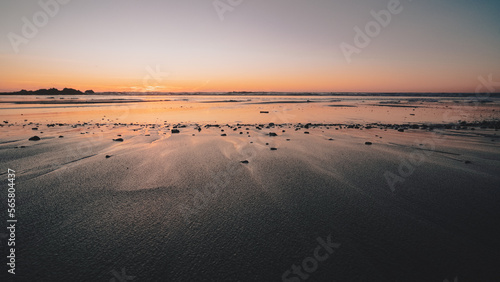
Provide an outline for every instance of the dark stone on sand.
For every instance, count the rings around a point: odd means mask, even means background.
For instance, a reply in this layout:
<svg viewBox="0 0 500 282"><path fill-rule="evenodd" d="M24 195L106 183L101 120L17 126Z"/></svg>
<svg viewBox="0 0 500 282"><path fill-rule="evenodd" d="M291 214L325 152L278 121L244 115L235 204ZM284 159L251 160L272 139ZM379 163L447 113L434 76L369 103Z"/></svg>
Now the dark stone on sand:
<svg viewBox="0 0 500 282"><path fill-rule="evenodd" d="M64 138L64 136L60 135L62 136L57 137L60 138Z"/></svg>
<svg viewBox="0 0 500 282"><path fill-rule="evenodd" d="M309 132L305 131L304 134L309 134Z"/></svg>
<svg viewBox="0 0 500 282"><path fill-rule="evenodd" d="M110 155L106 155L105 158L110 158L111 156Z"/></svg>
<svg viewBox="0 0 500 282"><path fill-rule="evenodd" d="M331 141L335 140L332 138L327 139L330 141Z"/></svg>
<svg viewBox="0 0 500 282"><path fill-rule="evenodd" d="M32 128L32 130L38 130L38 128Z"/></svg>
<svg viewBox="0 0 500 282"><path fill-rule="evenodd" d="M240 135L244 133L242 132L239 133Z"/></svg>
<svg viewBox="0 0 500 282"><path fill-rule="evenodd" d="M227 136L227 134L221 134L221 136Z"/></svg>
<svg viewBox="0 0 500 282"><path fill-rule="evenodd" d="M273 123L269 123L269 127L272 127L276 125Z"/></svg>
<svg viewBox="0 0 500 282"><path fill-rule="evenodd" d="M113 141L122 142L124 141L123 138L116 138L118 139L113 139Z"/></svg>
<svg viewBox="0 0 500 282"><path fill-rule="evenodd" d="M277 150L277 148L272 147L269 149L273 151Z"/></svg>
<svg viewBox="0 0 500 282"><path fill-rule="evenodd" d="M270 112L266 111L260 111L260 113L263 113L268 114Z"/></svg>
<svg viewBox="0 0 500 282"><path fill-rule="evenodd" d="M271 132L269 134L270 137L274 137L279 136L275 133Z"/></svg>
<svg viewBox="0 0 500 282"><path fill-rule="evenodd" d="M372 145L372 142L365 142L365 145Z"/></svg>
<svg viewBox="0 0 500 282"><path fill-rule="evenodd" d="M29 141L37 141L41 140L41 138L37 136L32 136L34 137L29 138Z"/></svg>
<svg viewBox="0 0 500 282"><path fill-rule="evenodd" d="M292 139L286 139L286 141L290 141Z"/></svg>
<svg viewBox="0 0 500 282"><path fill-rule="evenodd" d="M269 145L269 143L266 143L266 145Z"/></svg>
<svg viewBox="0 0 500 282"><path fill-rule="evenodd" d="M404 129L398 129L398 132L404 132Z"/></svg>
<svg viewBox="0 0 500 282"><path fill-rule="evenodd" d="M177 129L172 129L171 132L173 134L177 134L181 132Z"/></svg>
<svg viewBox="0 0 500 282"><path fill-rule="evenodd" d="M463 162L466 164L471 164L471 161L467 160Z"/></svg>
<svg viewBox="0 0 500 282"><path fill-rule="evenodd" d="M249 162L248 160L243 160L245 161L241 161L241 163L246 164L250 163Z"/></svg>

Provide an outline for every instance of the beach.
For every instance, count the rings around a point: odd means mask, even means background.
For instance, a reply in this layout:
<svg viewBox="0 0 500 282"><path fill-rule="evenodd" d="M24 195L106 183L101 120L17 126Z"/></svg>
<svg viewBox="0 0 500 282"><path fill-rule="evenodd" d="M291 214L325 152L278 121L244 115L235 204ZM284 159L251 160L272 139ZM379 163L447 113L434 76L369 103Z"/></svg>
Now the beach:
<svg viewBox="0 0 500 282"><path fill-rule="evenodd" d="M7 181L8 169L15 170L16 208L16 281L205 281L442 281L459 277L461 281L495 281L500 279L500 189L500 98L478 99L472 97L280 96L99 95L65 96L52 97L0 96L0 152L2 181ZM1 218L7 218L7 201L2 200ZM1 262L8 262L3 254Z"/></svg>

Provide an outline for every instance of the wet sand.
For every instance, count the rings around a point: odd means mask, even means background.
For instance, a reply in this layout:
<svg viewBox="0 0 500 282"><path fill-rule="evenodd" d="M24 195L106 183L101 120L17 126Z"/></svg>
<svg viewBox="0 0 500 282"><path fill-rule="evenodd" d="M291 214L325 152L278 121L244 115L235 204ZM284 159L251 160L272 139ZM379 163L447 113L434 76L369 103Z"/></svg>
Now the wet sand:
<svg viewBox="0 0 500 282"><path fill-rule="evenodd" d="M331 101L293 104L286 116L278 103L241 106L245 102L197 103L171 101L157 104L158 110L142 112L150 122L137 121L143 106L130 107L125 115L120 106L105 113L99 108L83 108L88 114L60 113L57 108L23 110L5 120L0 128L1 177L6 179L7 168L15 169L19 223L16 256L19 281L108 281L124 270L137 281L441 281L459 276L459 281L494 281L499 279L500 247L500 205L500 150L497 121L484 122L479 117L488 113L495 117L499 111L498 104L447 111L445 106L422 104L429 113L416 108L391 108L392 120L385 116L385 105L367 122L358 122L357 111L372 107L357 101L333 103L357 107L329 107ZM319 243L329 237L335 244L330 250ZM321 260L314 254L318 245L327 258ZM473 117L463 122L454 121L459 115ZM301 266L301 274L293 274L292 265ZM1 215L6 218L6 204L3 200ZM417 119L421 122L406 122L404 117ZM40 136L40 141L28 141L32 136ZM443 122L429 122L425 119L447 120ZM210 96L207 101L219 101ZM198 110L208 105L205 112Z"/></svg>

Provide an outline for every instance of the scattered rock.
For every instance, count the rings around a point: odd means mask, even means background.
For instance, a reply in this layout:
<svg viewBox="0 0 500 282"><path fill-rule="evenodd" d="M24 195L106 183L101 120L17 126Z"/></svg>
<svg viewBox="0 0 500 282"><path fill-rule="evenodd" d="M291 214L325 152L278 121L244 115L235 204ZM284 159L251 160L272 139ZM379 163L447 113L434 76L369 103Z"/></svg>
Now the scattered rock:
<svg viewBox="0 0 500 282"><path fill-rule="evenodd" d="M398 129L398 132L404 132L404 129Z"/></svg>
<svg viewBox="0 0 500 282"><path fill-rule="evenodd" d="M467 160L463 162L466 164L471 164L471 161Z"/></svg>
<svg viewBox="0 0 500 282"><path fill-rule="evenodd" d="M64 138L64 136L60 135L62 136L57 137L60 138Z"/></svg>
<svg viewBox="0 0 500 282"><path fill-rule="evenodd" d="M277 148L273 147L272 147L269 149L273 151L277 150Z"/></svg>
<svg viewBox="0 0 500 282"><path fill-rule="evenodd" d="M241 163L246 164L250 163L249 162L248 160L243 160L245 161L241 161Z"/></svg>
<svg viewBox="0 0 500 282"><path fill-rule="evenodd" d="M268 114L270 112L268 111L260 111L260 113L264 114Z"/></svg>
<svg viewBox="0 0 500 282"><path fill-rule="evenodd" d="M32 130L38 130L38 128L32 128Z"/></svg>
<svg viewBox="0 0 500 282"><path fill-rule="evenodd" d="M327 139L330 141L331 141L335 140L332 138Z"/></svg>
<svg viewBox="0 0 500 282"><path fill-rule="evenodd" d="M122 142L124 141L123 138L116 138L118 139L113 139L113 141Z"/></svg>
<svg viewBox="0 0 500 282"><path fill-rule="evenodd" d="M225 134L221 134L221 136L227 136L227 134L223 133Z"/></svg>
<svg viewBox="0 0 500 282"><path fill-rule="evenodd" d="M41 138L37 136L32 136L34 137L29 138L29 141L37 141L41 140Z"/></svg>
<svg viewBox="0 0 500 282"><path fill-rule="evenodd" d="M365 142L365 145L372 145L372 142Z"/></svg>
<svg viewBox="0 0 500 282"><path fill-rule="evenodd" d="M274 137L279 136L275 133L271 132L269 134L270 137Z"/></svg>
<svg viewBox="0 0 500 282"><path fill-rule="evenodd" d="M309 132L305 131L304 134L309 134Z"/></svg>
<svg viewBox="0 0 500 282"><path fill-rule="evenodd" d="M106 155L105 158L110 158L111 156L110 155Z"/></svg>
<svg viewBox="0 0 500 282"><path fill-rule="evenodd" d="M177 134L181 132L177 129L172 129L171 132L173 134Z"/></svg>

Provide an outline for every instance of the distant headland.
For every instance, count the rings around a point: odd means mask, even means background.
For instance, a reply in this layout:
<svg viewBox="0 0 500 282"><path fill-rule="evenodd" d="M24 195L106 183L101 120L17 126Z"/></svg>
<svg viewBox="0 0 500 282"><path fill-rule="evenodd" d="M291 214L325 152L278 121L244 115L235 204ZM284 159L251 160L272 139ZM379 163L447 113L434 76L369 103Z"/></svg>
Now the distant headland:
<svg viewBox="0 0 500 282"><path fill-rule="evenodd" d="M0 94L7 95L77 95L90 94L94 94L94 90L87 90L83 92L82 91L71 88L64 88L63 90L59 90L55 88L52 88L48 89L39 89L34 91L28 90L23 90L15 92L8 92L0 93Z"/></svg>
<svg viewBox="0 0 500 282"><path fill-rule="evenodd" d="M0 95L37 95L44 96L67 95L93 95L136 96L147 95L152 96L156 95L167 96L203 96L207 95L222 96L326 96L330 96L373 97L411 97L422 98L426 97L471 98L480 98L482 102L488 98L500 98L500 92L490 93L489 92L483 93L461 92L450 93L434 92L285 92L263 91L253 91L209 92L119 92L115 91L111 92L98 92L96 93L92 90L87 90L83 92L72 88L65 88L61 90L54 88L49 89L27 90L23 90L12 92L0 92Z"/></svg>

